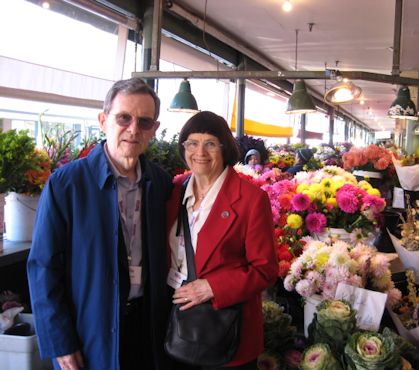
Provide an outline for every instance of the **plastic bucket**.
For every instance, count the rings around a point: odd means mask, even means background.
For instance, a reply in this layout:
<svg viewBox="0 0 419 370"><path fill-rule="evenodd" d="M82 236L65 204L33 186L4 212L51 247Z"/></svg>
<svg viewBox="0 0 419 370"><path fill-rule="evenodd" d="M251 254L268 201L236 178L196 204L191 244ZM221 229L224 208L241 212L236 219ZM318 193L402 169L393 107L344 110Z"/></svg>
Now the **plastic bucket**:
<svg viewBox="0 0 419 370"><path fill-rule="evenodd" d="M10 241L32 241L32 234L34 223L36 210L40 196L30 196L11 192L5 198L5 205L4 209L5 213L5 229L6 239Z"/></svg>

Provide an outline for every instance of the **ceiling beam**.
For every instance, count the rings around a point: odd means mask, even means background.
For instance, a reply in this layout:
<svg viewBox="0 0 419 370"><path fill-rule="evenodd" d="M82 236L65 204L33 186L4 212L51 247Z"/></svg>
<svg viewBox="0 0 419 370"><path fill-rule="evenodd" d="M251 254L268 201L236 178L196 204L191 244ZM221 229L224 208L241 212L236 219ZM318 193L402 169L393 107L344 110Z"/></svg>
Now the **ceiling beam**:
<svg viewBox="0 0 419 370"><path fill-rule="evenodd" d="M178 78L189 79L193 78L206 79L261 79L276 80L301 79L308 80L312 79L317 80L332 80L336 79L336 75L329 70L321 71L260 71L238 70L232 70L228 71L155 71L133 72L132 76L143 78ZM342 71L341 75L352 80L361 80L382 83L415 86L419 86L419 79L359 71Z"/></svg>

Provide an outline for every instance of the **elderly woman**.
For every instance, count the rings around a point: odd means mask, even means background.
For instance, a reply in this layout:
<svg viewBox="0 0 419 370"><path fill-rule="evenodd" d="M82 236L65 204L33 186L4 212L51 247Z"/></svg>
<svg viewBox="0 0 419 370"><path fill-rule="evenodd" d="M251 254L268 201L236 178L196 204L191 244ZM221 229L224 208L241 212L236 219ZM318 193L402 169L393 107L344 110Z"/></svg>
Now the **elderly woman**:
<svg viewBox="0 0 419 370"><path fill-rule="evenodd" d="M240 343L237 352L231 361L224 365L230 369L257 370L257 357L263 350L263 319L261 301L261 291L275 283L277 276L277 263L274 245L272 217L270 204L266 193L256 186L238 176L233 167L239 157L239 151L225 119L211 112L204 111L196 114L186 122L180 133L179 140L179 152L193 174L175 178L175 188L168 206L169 212L169 240L171 251L171 274L182 276L174 286L173 304L183 304L182 309L186 310L209 300L215 309L219 309L241 303L242 307ZM177 234L178 213L181 202L186 204L193 248L195 252L195 260L197 280L180 286L182 280L187 278L187 265L184 246ZM186 180L187 185L181 200L182 188ZM202 369L221 369L222 367L202 367Z"/></svg>

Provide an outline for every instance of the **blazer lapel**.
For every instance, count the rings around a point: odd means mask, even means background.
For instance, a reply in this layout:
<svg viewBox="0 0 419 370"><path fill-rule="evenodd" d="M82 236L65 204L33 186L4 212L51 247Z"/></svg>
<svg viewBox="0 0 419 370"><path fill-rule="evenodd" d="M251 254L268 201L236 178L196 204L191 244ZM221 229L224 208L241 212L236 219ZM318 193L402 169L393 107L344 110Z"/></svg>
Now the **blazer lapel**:
<svg viewBox="0 0 419 370"><path fill-rule="evenodd" d="M237 215L232 206L240 197L240 180L234 169L230 168L224 183L217 197L205 223L198 234L196 257L196 269L197 277L202 272L207 262L216 249L220 242L228 231L232 226L237 217Z"/></svg>

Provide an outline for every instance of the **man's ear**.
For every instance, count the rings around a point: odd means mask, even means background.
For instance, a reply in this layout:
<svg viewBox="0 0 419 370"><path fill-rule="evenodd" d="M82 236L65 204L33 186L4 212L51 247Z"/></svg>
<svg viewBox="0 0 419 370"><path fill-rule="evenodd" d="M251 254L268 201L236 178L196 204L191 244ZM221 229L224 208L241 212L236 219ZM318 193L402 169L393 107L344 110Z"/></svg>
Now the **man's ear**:
<svg viewBox="0 0 419 370"><path fill-rule="evenodd" d="M106 114L104 112L100 112L98 115L98 119L100 127L103 132L106 132Z"/></svg>
<svg viewBox="0 0 419 370"><path fill-rule="evenodd" d="M156 130L157 131L160 125L160 121L155 121L155 124L153 129L154 133L153 131L153 136L157 135L156 134Z"/></svg>

